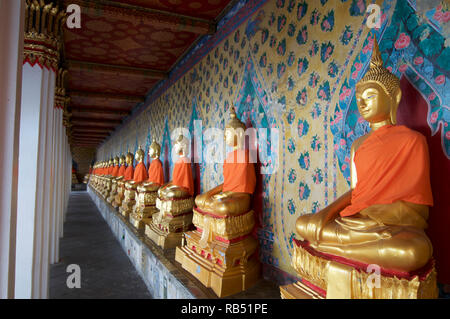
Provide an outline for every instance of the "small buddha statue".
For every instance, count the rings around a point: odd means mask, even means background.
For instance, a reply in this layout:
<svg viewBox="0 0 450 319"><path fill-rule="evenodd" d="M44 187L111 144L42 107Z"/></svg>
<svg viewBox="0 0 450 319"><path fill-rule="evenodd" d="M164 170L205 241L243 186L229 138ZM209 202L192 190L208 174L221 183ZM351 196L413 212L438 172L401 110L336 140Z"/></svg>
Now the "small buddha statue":
<svg viewBox="0 0 450 319"><path fill-rule="evenodd" d="M108 201L111 195L112 188L112 184L116 177L119 169L119 159L120 158L116 157L109 161L109 173L107 177L106 178L106 183L104 192L103 197Z"/></svg>
<svg viewBox="0 0 450 319"><path fill-rule="evenodd" d="M233 216L250 211L251 201L251 196L255 190L256 179L254 167L253 163L249 162L249 153L243 149L244 139L245 124L237 118L233 106L230 112L230 119L225 128L225 141L227 145L233 148L233 151L228 154L223 166L224 183L195 198L195 205L202 211L224 216Z"/></svg>
<svg viewBox="0 0 450 319"><path fill-rule="evenodd" d="M145 154L140 145L135 154L135 158L137 162L137 164L134 170L133 179L125 181L125 196L124 200L120 209L121 212L124 217L128 218L136 202L135 198L137 186L148 178L147 172L144 162L143 164Z"/></svg>
<svg viewBox="0 0 450 319"><path fill-rule="evenodd" d="M125 174L126 164L126 160L125 156L121 155L119 159L119 170L117 176L119 178L123 178Z"/></svg>
<svg viewBox="0 0 450 319"><path fill-rule="evenodd" d="M184 136L180 135L177 139L174 148L179 157L174 166L172 175L173 177L171 181L159 188L157 192L158 196L156 200L157 213L153 214L151 224L145 226L145 234L158 245L164 249L169 248L173 248L181 244L183 232L189 230L192 224L192 215L194 187L190 159L186 156L188 152L188 141ZM162 181L162 175L161 174L160 181Z"/></svg>
<svg viewBox="0 0 450 319"><path fill-rule="evenodd" d="M143 229L145 225L151 224L152 215L158 211L156 205L157 191L164 183L164 175L162 163L160 159L161 146L157 143L154 137L149 149L149 155L152 160L148 170L148 179L140 184L137 188L136 203L133 213L130 216L130 223L138 229Z"/></svg>
<svg viewBox="0 0 450 319"><path fill-rule="evenodd" d="M113 169L111 175L114 177L118 177L119 167L119 158L117 155L115 158L114 156L113 163Z"/></svg>
<svg viewBox="0 0 450 319"><path fill-rule="evenodd" d="M223 166L224 183L196 197L193 220L196 230L185 233L186 246L176 248L176 259L184 268L198 279L207 287L211 287L218 296L222 297L237 293L248 288L258 281L260 274L260 265L257 254L258 241L250 235L255 225L255 214L251 207L252 195L255 189L256 179L254 164L250 162L248 152L244 148L245 137L244 132L246 125L237 118L234 107L230 107L230 119L225 128L225 142L234 149L228 154Z"/></svg>
<svg viewBox="0 0 450 319"><path fill-rule="evenodd" d="M125 157L125 161L126 167L125 169L125 165L123 166L124 170L124 173L123 178L117 181L117 194L112 204L112 206L116 208L121 206L125 196L125 182L131 180L132 180L134 174L133 159L133 154L128 151Z"/></svg>
<svg viewBox="0 0 450 319"><path fill-rule="evenodd" d="M111 184L111 189L107 198L107 202L111 204L113 203L114 199L117 194L117 181L122 178L120 174L119 176L120 171L120 167L123 163L123 159L118 156L117 155L114 159L114 169L112 173Z"/></svg>
<svg viewBox="0 0 450 319"><path fill-rule="evenodd" d="M169 182L158 190L158 197L162 199L168 199L185 197L193 195L194 191L192 172L190 169L190 159L186 155L188 151L188 144L187 140L184 136L180 135L177 140L174 146L176 152L179 156L179 158L175 164L172 175L173 177L172 181Z"/></svg>
<svg viewBox="0 0 450 319"><path fill-rule="evenodd" d="M317 213L300 216L296 222L296 230L301 239L294 251L293 265L303 279L326 291L326 298L403 298L434 297L436 292L435 272L432 263L433 248L424 230L427 226L428 209L433 203L429 172L429 158L426 140L423 135L404 126L396 125L396 113L401 97L400 83L398 78L383 67L383 61L375 38L370 68L362 79L356 85L355 97L360 114L369 124L372 131L355 140L351 148L351 189L330 205ZM381 287L374 291L365 284L368 275L365 268L371 264L380 266L384 274L396 275L397 281L387 276L381 276ZM423 275L428 280L409 279L415 271ZM400 278L408 278L408 284L402 283ZM281 293L289 296L289 288Z"/></svg>

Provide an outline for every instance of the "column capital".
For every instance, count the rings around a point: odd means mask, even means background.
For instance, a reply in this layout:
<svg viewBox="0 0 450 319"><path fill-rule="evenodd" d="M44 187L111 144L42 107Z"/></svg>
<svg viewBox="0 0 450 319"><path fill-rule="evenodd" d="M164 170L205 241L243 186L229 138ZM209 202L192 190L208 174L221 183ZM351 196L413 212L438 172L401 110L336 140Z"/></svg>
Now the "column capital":
<svg viewBox="0 0 450 319"><path fill-rule="evenodd" d="M68 106L70 101L70 97L66 94L66 77L68 73L68 70L64 68L59 68L57 72L56 73L55 94L54 107L57 108L64 110L64 114L66 114Z"/></svg>
<svg viewBox="0 0 450 319"><path fill-rule="evenodd" d="M65 9L51 1L45 0L26 0L25 11L24 52L24 63L28 63L33 66L36 64L43 67L57 71L62 45L63 26L67 18Z"/></svg>

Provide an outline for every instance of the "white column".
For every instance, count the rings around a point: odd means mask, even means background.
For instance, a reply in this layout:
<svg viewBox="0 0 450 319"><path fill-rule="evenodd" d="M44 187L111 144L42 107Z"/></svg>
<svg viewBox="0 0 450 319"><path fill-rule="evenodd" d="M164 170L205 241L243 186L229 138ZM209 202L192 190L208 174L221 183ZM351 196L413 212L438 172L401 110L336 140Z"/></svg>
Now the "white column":
<svg viewBox="0 0 450 319"><path fill-rule="evenodd" d="M23 67L20 141L19 156L19 173L18 196L17 225L16 288L16 298L37 298L46 297L42 293L42 286L45 279L43 274L46 270L46 261L48 249L46 251L47 236L46 232L48 225L49 193L49 165L48 142L52 132L49 132L50 123L49 112L53 110L53 98L55 82L54 72L36 65L32 67L27 63Z"/></svg>
<svg viewBox="0 0 450 319"><path fill-rule="evenodd" d="M19 153L19 139L22 70L23 52L24 17L24 0L0 0L0 77L0 103L1 107L0 126L0 170L2 174L0 181L0 299L14 297L16 242L17 200L17 177Z"/></svg>
<svg viewBox="0 0 450 319"><path fill-rule="evenodd" d="M54 105L55 85L56 81L54 71L49 71L48 84L48 92L46 105L47 107L47 121L44 129L45 135L45 142L43 158L44 165L43 182L43 192L42 223L41 234L42 232L42 252L38 261L41 271L40 276L35 287L41 290L36 290L36 295L38 295L42 298L47 298L48 294L49 267L50 259L50 250L51 213L53 209L52 203L54 187L53 177L55 173L54 168L54 151L53 147L54 137L54 114L55 110Z"/></svg>

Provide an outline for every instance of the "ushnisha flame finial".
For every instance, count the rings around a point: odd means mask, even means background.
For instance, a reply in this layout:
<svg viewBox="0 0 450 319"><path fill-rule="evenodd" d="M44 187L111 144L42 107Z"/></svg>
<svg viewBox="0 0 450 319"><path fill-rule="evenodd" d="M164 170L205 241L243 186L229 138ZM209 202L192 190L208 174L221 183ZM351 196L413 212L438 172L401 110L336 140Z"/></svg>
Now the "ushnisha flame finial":
<svg viewBox="0 0 450 319"><path fill-rule="evenodd" d="M238 119L236 113L235 108L234 106L230 106L230 119L226 125L226 128L231 128L236 129L241 128L244 130L246 129L245 124Z"/></svg>
<svg viewBox="0 0 450 319"><path fill-rule="evenodd" d="M383 62L379 48L378 42L374 34L374 38L373 49L369 69L361 80L356 84L359 85L369 82L374 82L381 86L389 96L393 97L396 93L400 86L400 82L397 76L396 76L383 66Z"/></svg>

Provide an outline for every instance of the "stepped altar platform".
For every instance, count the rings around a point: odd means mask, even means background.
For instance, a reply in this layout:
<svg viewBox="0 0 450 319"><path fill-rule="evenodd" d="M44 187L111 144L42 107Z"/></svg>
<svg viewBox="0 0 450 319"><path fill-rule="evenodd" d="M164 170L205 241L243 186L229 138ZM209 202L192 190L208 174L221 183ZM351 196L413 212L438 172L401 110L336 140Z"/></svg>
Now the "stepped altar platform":
<svg viewBox="0 0 450 319"><path fill-rule="evenodd" d="M95 190L88 186L87 191L116 238L120 243L122 248L126 253L138 273L144 281L149 291L153 298L162 299L216 299L217 297L211 288L207 288L196 278L182 268L181 264L175 261L175 248L167 249L163 249L156 244L147 237L143 229L138 230L130 224L129 220L121 215L116 208L102 198ZM227 299L280 299L279 286L275 283L262 279L251 288L245 291L227 297Z"/></svg>

